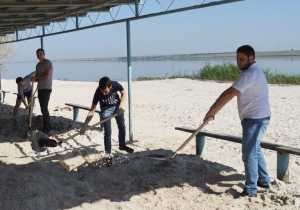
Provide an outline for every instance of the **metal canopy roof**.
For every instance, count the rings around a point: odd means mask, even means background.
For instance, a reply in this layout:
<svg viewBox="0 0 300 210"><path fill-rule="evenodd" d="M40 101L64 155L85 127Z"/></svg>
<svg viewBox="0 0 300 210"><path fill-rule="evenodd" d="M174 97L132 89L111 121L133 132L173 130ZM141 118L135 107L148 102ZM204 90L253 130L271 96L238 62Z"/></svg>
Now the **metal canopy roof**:
<svg viewBox="0 0 300 210"><path fill-rule="evenodd" d="M185 11L209 7L230 3L242 1L244 0L221 0L215 1L213 0L203 1L196 5L178 8L169 10L170 6L173 4L174 0L170 4L166 9L161 5L160 0L152 1L156 2L163 7L163 11L140 15L143 9L145 0L0 0L0 44L16 42L40 37L42 42L43 37L72 32L102 26L141 19L180 12ZM133 13L133 17L129 15L125 18L116 18L122 5L134 5L134 10L130 7ZM108 12L111 20L103 19L98 18L101 12ZM88 17L90 24L80 25L83 17ZM113 18L113 7L116 7L116 14ZM140 11L139 9L139 5L143 5ZM63 27L59 24L62 23Z"/></svg>
<svg viewBox="0 0 300 210"><path fill-rule="evenodd" d="M15 33L18 31L35 28L39 26L43 26L48 25L53 22L65 22L67 18L72 17L80 17L87 16L87 12L96 12L111 11L113 6L118 6L122 4L134 4L136 0L0 0L0 36L4 36Z"/></svg>

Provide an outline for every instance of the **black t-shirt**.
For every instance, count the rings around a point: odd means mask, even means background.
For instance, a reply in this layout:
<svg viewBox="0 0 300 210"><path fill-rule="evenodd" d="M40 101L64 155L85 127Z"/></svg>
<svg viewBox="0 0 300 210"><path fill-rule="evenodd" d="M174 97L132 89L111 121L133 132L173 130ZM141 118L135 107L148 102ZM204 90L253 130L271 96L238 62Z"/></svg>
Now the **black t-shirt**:
<svg viewBox="0 0 300 210"><path fill-rule="evenodd" d="M113 106L117 105L120 101L120 98L117 92L119 91L123 91L124 89L122 85L117 82L113 81L111 81L112 86L109 93L107 95L103 95L101 92L100 88L98 87L95 92L93 99L93 104L96 105L100 102L100 106Z"/></svg>

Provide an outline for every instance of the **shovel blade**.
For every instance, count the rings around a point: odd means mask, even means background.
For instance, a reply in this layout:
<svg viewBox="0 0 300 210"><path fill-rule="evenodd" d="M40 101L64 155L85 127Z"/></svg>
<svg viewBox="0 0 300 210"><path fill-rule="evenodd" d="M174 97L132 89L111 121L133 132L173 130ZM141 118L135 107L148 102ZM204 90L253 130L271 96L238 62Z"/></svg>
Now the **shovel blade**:
<svg viewBox="0 0 300 210"><path fill-rule="evenodd" d="M176 158L172 157L163 155L156 154L152 155L149 155L146 157L157 160L172 161Z"/></svg>
<svg viewBox="0 0 300 210"><path fill-rule="evenodd" d="M45 138L40 138L39 140L38 138L38 143L39 147L55 147L59 145L60 144L56 141L51 139Z"/></svg>

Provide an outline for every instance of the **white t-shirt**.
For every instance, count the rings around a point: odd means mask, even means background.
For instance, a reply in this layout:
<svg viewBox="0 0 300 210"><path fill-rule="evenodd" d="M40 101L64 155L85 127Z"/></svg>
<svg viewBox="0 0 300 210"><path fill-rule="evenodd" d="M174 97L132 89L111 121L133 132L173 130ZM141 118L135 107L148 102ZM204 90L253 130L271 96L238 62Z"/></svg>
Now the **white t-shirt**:
<svg viewBox="0 0 300 210"><path fill-rule="evenodd" d="M268 86L265 76L263 72L258 65L259 64L254 63L246 70L244 70L235 83L231 87L236 89L241 92L237 97L238 110L240 119L248 118L257 119L268 117L271 115L270 107L268 97L269 99L269 95Z"/></svg>
<svg viewBox="0 0 300 210"><path fill-rule="evenodd" d="M18 95L22 95L26 92L31 91L32 87L31 82L31 76L32 78L35 74L35 72L33 72L23 78L25 81L25 82L24 86L19 86L18 84Z"/></svg>

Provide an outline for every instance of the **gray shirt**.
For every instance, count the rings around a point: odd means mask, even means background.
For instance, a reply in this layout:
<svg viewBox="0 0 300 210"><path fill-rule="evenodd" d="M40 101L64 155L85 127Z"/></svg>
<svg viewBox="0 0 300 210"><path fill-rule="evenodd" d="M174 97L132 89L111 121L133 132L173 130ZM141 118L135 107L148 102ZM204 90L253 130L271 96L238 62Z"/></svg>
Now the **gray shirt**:
<svg viewBox="0 0 300 210"><path fill-rule="evenodd" d="M31 91L32 87L31 80L31 76L32 78L35 74L35 72L33 72L23 78L25 81L25 85L23 86L19 86L18 84L18 95L23 95L24 91L25 92Z"/></svg>
<svg viewBox="0 0 300 210"><path fill-rule="evenodd" d="M51 74L50 75L49 79L42 80L38 80L38 89L52 89L52 82L53 66L51 61L47 59L43 59L45 60L42 62L37 63L36 68L36 76L39 77L44 76L46 73L46 69L51 68L52 70Z"/></svg>

